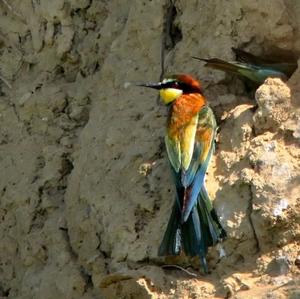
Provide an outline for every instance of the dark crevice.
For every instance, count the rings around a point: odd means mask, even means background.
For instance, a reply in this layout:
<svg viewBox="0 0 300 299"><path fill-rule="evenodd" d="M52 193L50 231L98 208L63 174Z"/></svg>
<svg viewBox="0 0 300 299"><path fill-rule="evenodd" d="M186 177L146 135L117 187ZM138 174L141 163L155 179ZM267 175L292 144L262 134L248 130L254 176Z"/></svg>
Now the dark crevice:
<svg viewBox="0 0 300 299"><path fill-rule="evenodd" d="M46 210L42 208L39 207L41 203L42 202L39 202L37 207L34 212L33 218L32 218L30 227L29 232L30 234L33 230L38 229L42 229L47 218L48 214Z"/></svg>
<svg viewBox="0 0 300 299"><path fill-rule="evenodd" d="M44 190L46 187L46 183L38 188L38 200L35 206L33 217L32 217L30 226L29 231L30 234L34 229L42 229L46 220L47 216L47 213L45 209L41 208L42 198L44 191Z"/></svg>
<svg viewBox="0 0 300 299"><path fill-rule="evenodd" d="M7 186L4 186L2 189L1 193L0 194L2 198L5 194L7 190Z"/></svg>
<svg viewBox="0 0 300 299"><path fill-rule="evenodd" d="M179 27L175 24L175 20L177 15L177 11L174 0L170 0L166 9L165 15L164 18L164 25L162 37L161 54L161 69L160 80L162 80L164 76L165 72L165 59L166 53L172 50L175 46L182 38L182 33Z"/></svg>
<svg viewBox="0 0 300 299"><path fill-rule="evenodd" d="M92 277L82 265L80 268L80 273L85 282L84 291L85 294L89 289L93 289L94 285L93 287Z"/></svg>
<svg viewBox="0 0 300 299"><path fill-rule="evenodd" d="M253 194L252 190L251 185L248 185L249 193L249 202L247 210L247 214L248 218L252 231L255 243L256 251L256 253L260 252L260 246L259 239L258 239L254 224L252 219L253 207Z"/></svg>
<svg viewBox="0 0 300 299"><path fill-rule="evenodd" d="M105 261L104 264L104 268L107 274L109 273L108 264L108 259L110 259L110 253L108 253L102 249L101 248L101 242L102 244L101 237L101 233L97 232L99 233L96 233L96 235L99 241L99 243L97 247L97 249Z"/></svg>
<svg viewBox="0 0 300 299"><path fill-rule="evenodd" d="M50 181L46 181L41 185L38 188L37 192L38 196L38 200L35 206L34 213L31 222L29 233L35 229L42 229L46 220L48 216L48 210L41 207L44 196L49 197L54 197L58 198L58 196L63 196L64 193L67 186L67 179L73 169L73 164L70 158L68 153L64 153L61 158L61 166L59 170L60 176L56 184L53 185ZM42 155L37 158L37 173L45 167L45 159ZM33 178L32 183L36 182L39 178L39 174Z"/></svg>
<svg viewBox="0 0 300 299"><path fill-rule="evenodd" d="M4 289L1 285L0 288L0 294L1 298L9 297L10 292L10 288L6 289Z"/></svg>
<svg viewBox="0 0 300 299"><path fill-rule="evenodd" d="M62 26L60 22L56 21L55 23L54 21L54 29L53 38L55 38L62 33Z"/></svg>
<svg viewBox="0 0 300 299"><path fill-rule="evenodd" d="M166 27L166 34L165 47L167 51L174 49L175 45L182 40L182 34L181 30L175 21L177 16L177 10L175 5L173 1L169 9Z"/></svg>
<svg viewBox="0 0 300 299"><path fill-rule="evenodd" d="M73 248L71 243L70 238L69 232L67 227L60 227L58 228L62 231L65 241L66 241L67 249L71 256L75 261L78 261L78 255ZM85 294L89 289L93 289L94 285L93 287L92 277L88 271L89 270L85 269L82 265L79 265L79 272L81 276L84 280L85 281L84 292Z"/></svg>
<svg viewBox="0 0 300 299"><path fill-rule="evenodd" d="M15 104L12 102L10 102L10 104L18 121L20 122L20 117Z"/></svg>
<svg viewBox="0 0 300 299"><path fill-rule="evenodd" d="M81 265L79 267L79 272L81 276L84 280L85 281L84 292L85 294L89 289L93 289L94 285L93 287L92 277L86 269ZM73 248L71 244L69 232L67 227L59 227L59 229L63 232L64 238L66 241L68 251L73 259L76 261L78 260L78 255Z"/></svg>
<svg viewBox="0 0 300 299"><path fill-rule="evenodd" d="M84 15L84 18L86 14L88 9L91 7L93 0L89 0L89 3L84 7L72 9L70 14L72 18L73 17L76 15L80 16L78 17L83 17Z"/></svg>
<svg viewBox="0 0 300 299"><path fill-rule="evenodd" d="M70 175L74 167L74 166L68 154L66 153L64 153L62 157L61 164L61 169L59 171L61 175L61 179L65 178L66 176Z"/></svg>
<svg viewBox="0 0 300 299"><path fill-rule="evenodd" d="M72 258L76 259L76 260L78 259L78 255L73 248L71 244L69 232L67 227L60 227L59 229L61 230L66 241L67 247L70 254Z"/></svg>
<svg viewBox="0 0 300 299"><path fill-rule="evenodd" d="M105 251L101 249L101 235L100 233L96 233L96 235L99 241L99 243L97 247L97 249L105 259L110 258L110 254Z"/></svg>

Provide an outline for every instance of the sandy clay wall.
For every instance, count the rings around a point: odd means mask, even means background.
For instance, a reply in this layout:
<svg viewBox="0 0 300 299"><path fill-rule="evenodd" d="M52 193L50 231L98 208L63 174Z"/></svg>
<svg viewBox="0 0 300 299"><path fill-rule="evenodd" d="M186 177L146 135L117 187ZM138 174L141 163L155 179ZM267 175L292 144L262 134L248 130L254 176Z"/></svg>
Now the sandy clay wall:
<svg viewBox="0 0 300 299"><path fill-rule="evenodd" d="M299 243L300 187L300 124L299 117L300 95L300 71L296 71L286 84L278 79L269 79L254 93L235 77L205 68L201 63L191 59L191 55L235 59L230 47L238 47L271 57L300 56L300 4L298 0L242 0L238 1L212 0L152 0L113 1L79 0L0 0L0 7L0 297L17 299L84 298L300 298L299 281L300 254ZM198 261L182 257L165 260L157 257L157 250L167 223L174 195L163 142L166 109L157 100L157 94L151 90L124 87L125 81L157 81L166 72L189 72L202 81L206 96L216 114L219 127L216 152L208 172L207 185L222 222L228 233L228 238L222 245L227 256L220 258L217 248L210 249L208 259L211 274L204 276L197 270ZM197 276L173 267L164 268L163 263L180 265Z"/></svg>

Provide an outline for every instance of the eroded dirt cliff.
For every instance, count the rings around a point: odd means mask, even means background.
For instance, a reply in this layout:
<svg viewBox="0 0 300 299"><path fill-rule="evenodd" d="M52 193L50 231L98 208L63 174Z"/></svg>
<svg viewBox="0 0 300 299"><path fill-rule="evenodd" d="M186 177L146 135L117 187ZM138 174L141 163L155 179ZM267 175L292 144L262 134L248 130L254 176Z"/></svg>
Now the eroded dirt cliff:
<svg viewBox="0 0 300 299"><path fill-rule="evenodd" d="M20 0L8 1L0 0L0 153L1 164L0 195L0 298L19 298L223 298L300 298L299 284L300 250L299 245L300 185L300 112L300 71L296 71L289 81L284 83L279 79L268 79L253 95L238 78L205 68L202 64L190 59L192 55L233 59L232 46L245 48L256 54L285 57L298 56L300 52L300 6L297 0L277 0L207 1L201 0L149 1L42 0L38 1ZM185 72L193 74L201 80L207 97L217 116L219 127L217 149L207 175L207 184L215 206L228 233L228 238L222 245L225 255L221 257L216 247L211 250L208 257L211 274L204 276L196 270L199 262L182 257L165 260L157 257L157 250L165 229L174 195L163 143L166 109L157 102L157 95L151 91L125 87L127 81L156 81L166 72ZM185 267L189 273L173 267L163 267L165 263Z"/></svg>

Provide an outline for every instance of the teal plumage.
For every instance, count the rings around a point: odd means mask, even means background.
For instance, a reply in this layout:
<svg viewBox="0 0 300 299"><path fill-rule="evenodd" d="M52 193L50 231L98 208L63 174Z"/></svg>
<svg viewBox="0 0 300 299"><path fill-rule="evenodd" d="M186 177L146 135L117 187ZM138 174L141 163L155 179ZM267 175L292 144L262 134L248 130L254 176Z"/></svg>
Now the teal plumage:
<svg viewBox="0 0 300 299"><path fill-rule="evenodd" d="M236 55L238 61L232 61L228 62L218 58L205 59L197 57L192 58L206 62L205 66L219 70L231 73L246 78L251 81L257 84L261 84L269 77L275 77L287 80L297 68L297 63L293 62L281 62L268 59L263 59L252 54L239 49L232 48Z"/></svg>

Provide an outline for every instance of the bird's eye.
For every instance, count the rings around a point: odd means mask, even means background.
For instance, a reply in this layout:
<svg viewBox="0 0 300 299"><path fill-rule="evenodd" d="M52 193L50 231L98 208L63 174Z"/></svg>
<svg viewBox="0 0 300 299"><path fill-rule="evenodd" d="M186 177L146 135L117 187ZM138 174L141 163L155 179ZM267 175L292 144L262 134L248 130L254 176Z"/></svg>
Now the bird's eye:
<svg viewBox="0 0 300 299"><path fill-rule="evenodd" d="M179 86L179 83L175 81L176 82L173 82L171 87L173 88L177 88L178 90Z"/></svg>

